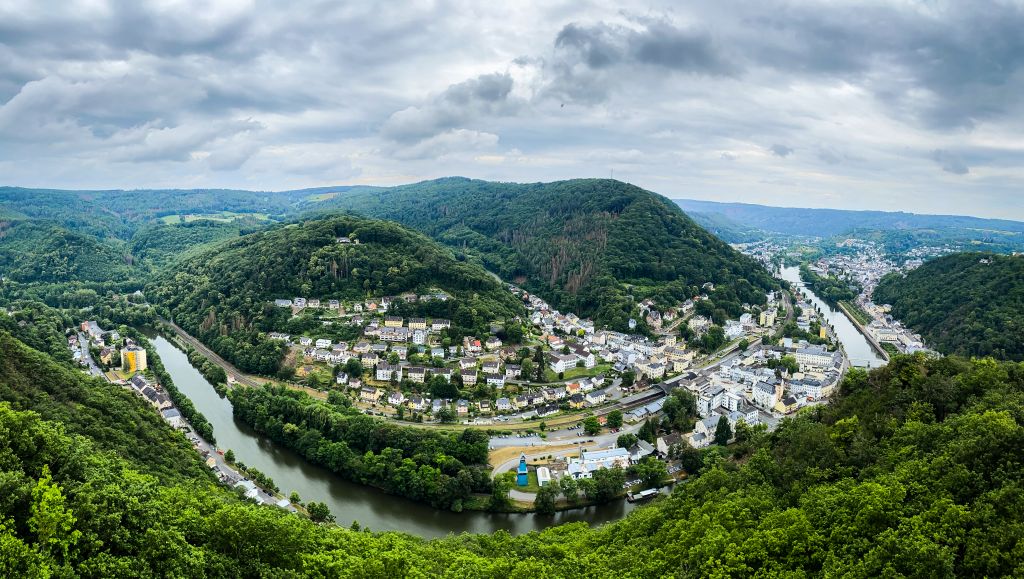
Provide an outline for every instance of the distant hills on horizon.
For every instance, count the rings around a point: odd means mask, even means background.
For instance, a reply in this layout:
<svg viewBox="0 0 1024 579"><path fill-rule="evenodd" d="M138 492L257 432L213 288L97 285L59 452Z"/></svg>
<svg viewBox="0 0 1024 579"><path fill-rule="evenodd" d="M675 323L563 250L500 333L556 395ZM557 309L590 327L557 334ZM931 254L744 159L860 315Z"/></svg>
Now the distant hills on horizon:
<svg viewBox="0 0 1024 579"><path fill-rule="evenodd" d="M743 228L753 228L774 233L823 237L841 235L858 230L905 230L931 228L971 228L996 232L1011 232L1024 235L1024 221L952 215L923 214L898 211L829 209L825 208L794 208L735 202L727 202L674 198L672 200L686 212L709 216L711 222Z"/></svg>

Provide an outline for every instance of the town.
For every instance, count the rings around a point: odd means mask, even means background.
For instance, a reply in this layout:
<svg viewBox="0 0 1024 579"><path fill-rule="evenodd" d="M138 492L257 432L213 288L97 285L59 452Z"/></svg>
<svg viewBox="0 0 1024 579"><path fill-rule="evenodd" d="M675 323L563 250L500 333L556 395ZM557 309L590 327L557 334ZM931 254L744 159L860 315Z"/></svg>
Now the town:
<svg viewBox="0 0 1024 579"><path fill-rule="evenodd" d="M527 468L528 478L516 477L518 487L540 485L566 477L589 479L595 470L611 466L634 467L651 454L667 463L667 474L678 473L679 448L701 449L731 441L743 427L773 429L784 416L828 399L849 366L811 305L798 292L794 303L788 291L769 292L765 307L745 306L744 314L717 327L702 311L700 302L714 295L714 284L704 284L701 294L673 307L658 307L652 300L641 302L629 326L636 329L641 319L647 332L629 334L596 327L593 321L556 310L543 299L509 283L507 289L525 304L526 317L492 325L488 335L465 337L453 344L450 319L394 316L395 305L455 299L441 290L348 302L310 297L279 297L271 303L314 329L296 337L284 332L268 332L265 339L285 343L295 367L290 379L343 397L367 414L414 423L471 425L496 429L491 450L520 451L520 461L499 465L494 474ZM149 402L174 427L184 430L218 476L229 484L240 484L253 499L290 506L254 484L224 461L221 452L197 436L147 366L146 349L113 331L104 331L93 321L86 321L68 340L76 358L93 373L131 389ZM670 424L663 407L672 398L685 400L692 410L688 419ZM720 332L716 349L701 348L701 336ZM574 451L543 454L544 448L573 443ZM339 325L353 339L332 341ZM501 429L525 431L511 442ZM836 262L828 267L847 267L847 262Z"/></svg>

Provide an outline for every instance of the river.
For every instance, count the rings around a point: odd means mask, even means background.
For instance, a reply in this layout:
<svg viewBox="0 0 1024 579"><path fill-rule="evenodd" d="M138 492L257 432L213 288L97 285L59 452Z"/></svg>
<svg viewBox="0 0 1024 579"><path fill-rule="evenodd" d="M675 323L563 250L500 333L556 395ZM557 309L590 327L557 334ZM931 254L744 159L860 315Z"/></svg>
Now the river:
<svg viewBox="0 0 1024 579"><path fill-rule="evenodd" d="M834 309L807 287L800 278L799 267L784 267L781 271L781 277L802 291L810 302L821 312L834 331L852 365L859 366L877 367L885 365L885 361L874 349L864 336L842 311Z"/></svg>
<svg viewBox="0 0 1024 579"><path fill-rule="evenodd" d="M326 502L339 525L349 525L353 520L374 531L400 531L428 538L440 537L453 533L492 533L502 529L514 534L525 533L564 523L582 521L592 525L620 519L637 505L622 500L598 506L565 511L549 516L526 514L498 514L472 511L459 513L435 509L423 504L386 494L375 489L347 481L324 468L308 463L305 459L288 449L279 447L234 417L230 401L219 397L209 383L189 362L184 353L162 336L150 337L165 367L177 386L207 418L213 426L219 449L233 449L237 460L254 467L273 478L285 496L296 490L304 501Z"/></svg>

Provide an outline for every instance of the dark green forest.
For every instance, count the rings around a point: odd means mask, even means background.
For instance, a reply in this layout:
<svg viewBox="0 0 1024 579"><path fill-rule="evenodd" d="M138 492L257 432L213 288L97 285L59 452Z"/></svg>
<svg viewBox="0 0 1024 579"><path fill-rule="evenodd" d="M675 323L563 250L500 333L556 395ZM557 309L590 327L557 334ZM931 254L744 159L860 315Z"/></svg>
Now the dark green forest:
<svg viewBox="0 0 1024 579"><path fill-rule="evenodd" d="M183 213L194 214L209 214L225 211L243 213L257 213L275 216L289 214L311 203L306 199L308 193L300 191L264 192L215 189L165 190L103 190L85 191L0 187L0 216L4 211L26 218L49 221L71 230L103 239L112 238L128 241L139 227L161 217ZM348 187L335 188L344 191Z"/></svg>
<svg viewBox="0 0 1024 579"><path fill-rule="evenodd" d="M224 222L209 220L199 220L175 225L155 223L144 226L137 230L128 244L129 248L136 263L148 270L157 270L167 266L183 256L196 252L208 245L254 231L266 224L261 222L238 220L230 222Z"/></svg>
<svg viewBox="0 0 1024 579"><path fill-rule="evenodd" d="M99 449L109 451L139 464L142 471L165 480L199 479L214 480L198 461L198 455L182 435L171 430L155 410L133 393L117 385L89 377L78 370L55 362L51 357L31 348L4 331L0 331L0 399L16 410L30 410L39 414L42 419L58 423L70 434L85 436Z"/></svg>
<svg viewBox="0 0 1024 579"><path fill-rule="evenodd" d="M3 333L0 366L4 388L0 415L0 575L110 577L168 576L503 577L517 576L596 577L912 576L916 577L1021 576L1024 529L1021 448L1024 441L1024 365L983 360L897 356L886 368L849 373L835 402L786 419L774 433L752 432L741 445L704 450L698 477L620 521L594 529L575 523L517 537L501 532L428 541L397 533L378 534L314 522L283 510L245 503L236 493L216 485L186 441L132 394L73 372ZM325 425L343 419L311 407L308 416L325 416ZM441 444L458 453L456 440Z"/></svg>
<svg viewBox="0 0 1024 579"><path fill-rule="evenodd" d="M473 493L491 492L490 470L487 465L489 437L485 432L467 429L460 432L418 429L367 416L357 409L317 401L303 392L268 387L235 389L229 392L235 416L278 443L295 450L314 463L322 465L350 480L380 488L390 493L428 503L435 507L461 511Z"/></svg>
<svg viewBox="0 0 1024 579"><path fill-rule="evenodd" d="M522 304L480 266L458 260L448 249L422 235L393 223L348 216L338 216L273 227L198 253L157 275L146 288L146 296L173 316L173 320L243 370L264 374L276 373L283 354L283 344L263 339L262 332L287 331L291 310L273 306L274 298L312 297L347 301L398 295L409 291L422 294L440 290L453 296L448 301L434 300L417 307L434 316L451 319L454 333L482 332L491 321L510 318L523 312ZM338 244L336 238L342 236L358 239L360 243Z"/></svg>
<svg viewBox="0 0 1024 579"><path fill-rule="evenodd" d="M993 356L1003 359L1024 361L1024 256L1006 256L984 253L964 253L940 257L929 261L905 275L893 274L883 279L875 289L873 298L876 303L893 305L892 315L921 334L927 344L943 353L970 356Z"/></svg>
<svg viewBox="0 0 1024 579"><path fill-rule="evenodd" d="M594 318L598 322L624 331L640 300L651 298L663 306L674 305L698 294L706 281L718 286L712 298L717 308L731 316L739 315L743 304L763 304L765 291L777 285L767 272L697 225L667 199L625 183L609 180L580 180L532 184L497 183L451 178L392 188L339 187L279 192L208 190L73 191L0 188L0 259L0 275L25 283L53 282L130 283L140 287L155 274L216 244L276 222L345 209L402 222L454 248L460 260L475 261L553 302L555 306ZM159 219L184 214L207 215L211 218L168 225ZM216 221L219 211L237 215L230 221Z"/></svg>
<svg viewBox="0 0 1024 579"><path fill-rule="evenodd" d="M833 276L822 276L811 270L807 265L803 263L800 267L800 277L814 293L831 306L838 308L841 301L853 301L861 291L858 283Z"/></svg>
<svg viewBox="0 0 1024 579"><path fill-rule="evenodd" d="M45 221L16 220L12 221L0 221L0 274L20 282L47 282L100 281L129 278L133 274L130 255L122 243L116 242L111 243L103 242L88 234L72 231Z"/></svg>
<svg viewBox="0 0 1024 579"><path fill-rule="evenodd" d="M375 217L398 221L475 257L499 275L545 297L555 305L624 331L638 301L650 298L663 305L673 305L699 294L701 285L710 281L718 287L711 298L732 316L740 315L742 303L764 304L766 291L778 286L775 280L762 268L698 226L669 200L634 186L614 180L591 179L530 184L498 183L460 178L450 178L379 190L354 190L323 204L328 208L342 208Z"/></svg>

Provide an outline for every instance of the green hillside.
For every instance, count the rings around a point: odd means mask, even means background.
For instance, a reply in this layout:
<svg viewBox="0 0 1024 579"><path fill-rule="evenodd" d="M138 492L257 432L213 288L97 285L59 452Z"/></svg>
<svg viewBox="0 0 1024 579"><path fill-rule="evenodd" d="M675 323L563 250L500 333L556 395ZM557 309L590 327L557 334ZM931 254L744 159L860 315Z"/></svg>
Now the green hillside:
<svg viewBox="0 0 1024 579"><path fill-rule="evenodd" d="M267 374L276 371L282 355L282 345L259 338L260 332L287 331L291 311L273 306L274 298L313 297L322 299L361 300L372 297L395 296L407 291L422 294L439 290L451 295L454 299L423 302L415 306L403 306L403 313L447 318L452 321L451 335L484 331L488 323L522 314L522 305L497 280L477 265L458 261L450 250L423 236L393 223L346 216L304 221L260 231L194 255L159 276L147 287L146 296L168 310L175 321L245 370ZM335 241L341 235L360 240L358 244L340 244Z"/></svg>
<svg viewBox="0 0 1024 579"><path fill-rule="evenodd" d="M104 242L89 234L72 231L46 221L17 220L0 222L0 274L18 282L41 282L100 281L128 278L131 274L131 258L123 244L111 242Z"/></svg>
<svg viewBox="0 0 1024 579"><path fill-rule="evenodd" d="M109 451L132 461L142 470L168 480L209 479L208 471L199 459L198 455L182 435L175 433L162 419L154 409L145 404L134 394L120 386L89 377L79 371L57 363L49 356L31 348L5 331L0 330L0 400L19 410L30 410L39 414L43 419L59 422L67 433L88 437L98 449Z"/></svg>
<svg viewBox="0 0 1024 579"><path fill-rule="evenodd" d="M728 243L752 243L763 239L768 235L762 230L745 225L731 219L722 213L712 212L705 213L693 211L686 211L686 214L702 227Z"/></svg>
<svg viewBox="0 0 1024 579"><path fill-rule="evenodd" d="M1024 371L1019 364L898 356L884 369L850 372L835 402L784 421L774 434L755 433L726 452L711 448L689 459L692 481L620 521L594 529L578 523L516 537L507 534L469 535L426 541L398 533L377 534L317 523L279 509L248 504L198 471L199 460L182 454L188 450L133 395L70 374L6 335L0 334L0 384L15 383L0 390L0 575L109 577L168 576L209 577L302 576L319 577L648 577L1021 576L1023 514L1019 508L1024 470L1018 451L1024 440ZM102 428L68 410L80 403L93 415L92 390L116 409ZM140 424L172 443L140 438L134 452L114 442Z"/></svg>
<svg viewBox="0 0 1024 579"><path fill-rule="evenodd" d="M136 231L129 243L129 247L136 262L140 265L149 269L158 269L168 265L183 255L219 241L237 237L243 232L249 232L262 226L254 222L250 223L246 226L237 222L223 222L203 219L174 225L156 223L145 225Z"/></svg>
<svg viewBox="0 0 1024 579"><path fill-rule="evenodd" d="M398 221L473 255L506 280L515 281L561 307L623 330L636 302L649 297L664 305L674 305L697 294L701 285L709 281L719 287L712 297L714 304L737 316L743 303L764 303L764 292L776 286L774 279L762 268L698 226L668 199L619 181L595 179L528 184L499 183L459 178L450 178L381 190L353 190L324 204L376 217Z"/></svg>
<svg viewBox="0 0 1024 579"><path fill-rule="evenodd" d="M194 215L228 212L275 215L284 215L310 203L305 192L266 192L216 189L108 190L64 190L0 187L0 216L7 212L15 212L30 218L50 221L77 232L90 234L102 238L110 237L128 240L138 227L166 216L185 214Z"/></svg>
<svg viewBox="0 0 1024 579"><path fill-rule="evenodd" d="M1003 359L1024 360L1024 256L1007 256L983 253L964 253L945 256L929 261L905 275L890 275L881 281L874 292L874 302L892 304L894 316L921 334L927 344L946 354L977 355L992 355Z"/></svg>

